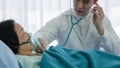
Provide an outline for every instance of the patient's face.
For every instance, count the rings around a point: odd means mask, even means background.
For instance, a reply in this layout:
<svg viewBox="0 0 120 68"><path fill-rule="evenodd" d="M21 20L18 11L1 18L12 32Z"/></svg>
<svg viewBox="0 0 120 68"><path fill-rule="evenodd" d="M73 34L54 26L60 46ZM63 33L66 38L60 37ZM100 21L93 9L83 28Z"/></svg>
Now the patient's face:
<svg viewBox="0 0 120 68"><path fill-rule="evenodd" d="M17 23L14 23L14 27L15 31L16 32L18 37L19 43L20 44L27 41L29 37L28 37L27 33L26 33L21 25ZM26 44L21 46L20 45L18 54L23 55L31 55L32 50L30 46L28 45L30 44Z"/></svg>
<svg viewBox="0 0 120 68"><path fill-rule="evenodd" d="M16 32L18 37L19 43L20 44L26 41L27 41L28 37L28 36L21 25L17 23L14 23L14 27L15 31Z"/></svg>

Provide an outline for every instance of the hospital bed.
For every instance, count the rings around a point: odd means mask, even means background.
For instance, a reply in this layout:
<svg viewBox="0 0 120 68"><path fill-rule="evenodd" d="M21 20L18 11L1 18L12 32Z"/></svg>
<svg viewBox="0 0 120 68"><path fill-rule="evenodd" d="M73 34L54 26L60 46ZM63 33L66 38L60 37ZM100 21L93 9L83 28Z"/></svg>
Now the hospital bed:
<svg viewBox="0 0 120 68"><path fill-rule="evenodd" d="M31 56L14 55L12 51L1 41L0 42L0 68L41 68L39 67L44 68L120 68L120 57L118 56L117 56L107 53L101 51L93 50L80 51L71 49L67 49L60 45L59 45L55 47L50 47L49 50L44 51L44 54L41 56ZM42 56L42 60L41 58Z"/></svg>

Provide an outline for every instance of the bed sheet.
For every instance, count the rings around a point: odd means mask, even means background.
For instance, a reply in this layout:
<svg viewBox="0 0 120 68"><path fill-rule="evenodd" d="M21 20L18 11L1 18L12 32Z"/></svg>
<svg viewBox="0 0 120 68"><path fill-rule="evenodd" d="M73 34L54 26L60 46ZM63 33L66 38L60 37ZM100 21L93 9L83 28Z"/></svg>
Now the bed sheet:
<svg viewBox="0 0 120 68"><path fill-rule="evenodd" d="M40 63L42 55L40 56L28 56L20 55L16 55L18 61L20 65L20 68L40 68Z"/></svg>

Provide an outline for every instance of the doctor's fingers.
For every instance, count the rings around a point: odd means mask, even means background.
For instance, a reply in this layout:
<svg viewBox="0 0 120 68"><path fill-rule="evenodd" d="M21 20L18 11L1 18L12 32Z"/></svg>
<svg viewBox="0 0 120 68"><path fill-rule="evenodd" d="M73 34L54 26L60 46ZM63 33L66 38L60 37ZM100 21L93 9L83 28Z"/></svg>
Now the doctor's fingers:
<svg viewBox="0 0 120 68"><path fill-rule="evenodd" d="M95 11L100 14L104 14L102 7L97 4L98 5L94 7L93 10L94 11Z"/></svg>
<svg viewBox="0 0 120 68"><path fill-rule="evenodd" d="M46 46L46 44L44 40L40 38L39 39L40 43L43 48L43 49L47 49Z"/></svg>
<svg viewBox="0 0 120 68"><path fill-rule="evenodd" d="M98 16L104 17L104 13L101 11L92 11L95 16L100 17Z"/></svg>
<svg viewBox="0 0 120 68"><path fill-rule="evenodd" d="M94 7L93 12L96 16L104 16L104 13L102 8L100 7Z"/></svg>

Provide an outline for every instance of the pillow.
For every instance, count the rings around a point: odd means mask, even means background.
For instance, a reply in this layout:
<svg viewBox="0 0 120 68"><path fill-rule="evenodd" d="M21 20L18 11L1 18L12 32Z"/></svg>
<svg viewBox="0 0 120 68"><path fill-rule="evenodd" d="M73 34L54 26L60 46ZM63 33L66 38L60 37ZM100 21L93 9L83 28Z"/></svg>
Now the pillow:
<svg viewBox="0 0 120 68"><path fill-rule="evenodd" d="M15 55L9 47L0 40L0 68L19 68L19 66Z"/></svg>

